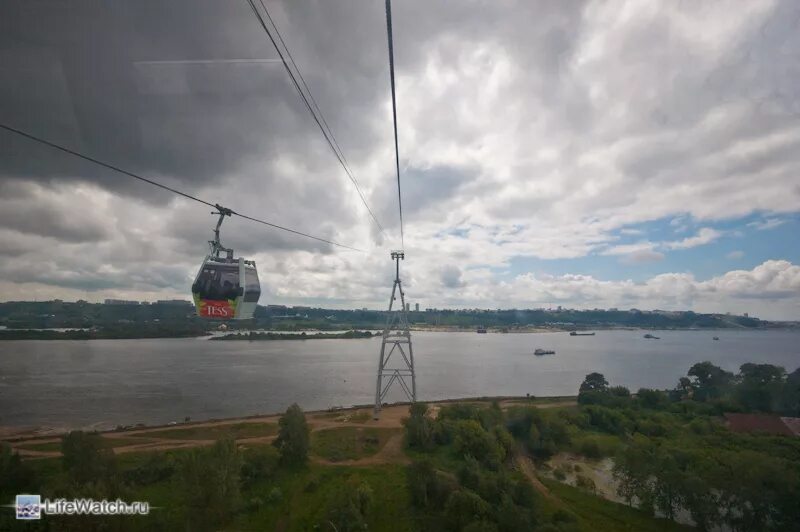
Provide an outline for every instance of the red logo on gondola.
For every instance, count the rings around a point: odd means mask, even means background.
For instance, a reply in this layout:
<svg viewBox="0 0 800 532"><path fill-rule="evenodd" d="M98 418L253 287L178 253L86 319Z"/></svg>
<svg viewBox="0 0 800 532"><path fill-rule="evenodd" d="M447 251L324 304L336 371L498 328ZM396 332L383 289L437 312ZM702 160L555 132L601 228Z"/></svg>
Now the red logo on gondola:
<svg viewBox="0 0 800 532"><path fill-rule="evenodd" d="M224 300L218 301L214 301L204 300L200 307L200 314L202 317L223 319L233 318L235 313L235 308L231 305L229 301Z"/></svg>

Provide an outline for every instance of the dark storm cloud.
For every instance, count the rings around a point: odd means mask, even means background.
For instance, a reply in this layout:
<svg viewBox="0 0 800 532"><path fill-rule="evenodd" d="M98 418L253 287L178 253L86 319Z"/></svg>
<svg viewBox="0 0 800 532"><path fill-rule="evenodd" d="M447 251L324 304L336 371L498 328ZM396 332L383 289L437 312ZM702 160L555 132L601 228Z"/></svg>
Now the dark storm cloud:
<svg viewBox="0 0 800 532"><path fill-rule="evenodd" d="M59 201L57 197L42 197L38 187L15 180L0 182L0 226L23 234L50 237L67 242L91 242L103 239L109 235L109 229L97 213L69 203Z"/></svg>
<svg viewBox="0 0 800 532"><path fill-rule="evenodd" d="M168 63L172 61L278 58L274 50L244 2L191 1L118 3L83 0L72 2L5 3L0 25L0 121L125 168L190 188L219 182L254 157L271 159L302 144L316 143L314 128L280 63L242 64ZM147 190L145 186L3 132L0 138L0 175L50 180L68 178L95 180L102 186L142 196L162 193ZM371 73L360 79L341 75L346 68L358 67L358 54L354 64L331 65L323 70L309 64L307 79L318 88L329 79L339 79L331 98L319 91L321 103L329 103L358 85L365 94L373 90ZM333 125L344 122L338 119L337 105L325 106ZM364 97L349 100L356 106L367 105ZM319 163L331 168L330 153ZM375 75L383 63L375 62ZM360 130L365 123L354 123ZM356 118L364 112L352 112Z"/></svg>

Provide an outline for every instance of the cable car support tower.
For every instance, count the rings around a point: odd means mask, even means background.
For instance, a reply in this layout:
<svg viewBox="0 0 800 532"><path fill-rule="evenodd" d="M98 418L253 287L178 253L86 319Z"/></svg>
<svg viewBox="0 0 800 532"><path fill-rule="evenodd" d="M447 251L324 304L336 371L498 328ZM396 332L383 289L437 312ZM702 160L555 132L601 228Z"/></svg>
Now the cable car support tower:
<svg viewBox="0 0 800 532"><path fill-rule="evenodd" d="M399 262L404 259L404 250L391 251L391 258L396 262L396 275L389 304L387 323L382 335L382 341L377 376L374 415L375 420L379 418L383 401L392 385L397 381L411 403L416 401L416 388L413 349L404 294L399 274ZM394 307L399 291L400 303L399 308Z"/></svg>

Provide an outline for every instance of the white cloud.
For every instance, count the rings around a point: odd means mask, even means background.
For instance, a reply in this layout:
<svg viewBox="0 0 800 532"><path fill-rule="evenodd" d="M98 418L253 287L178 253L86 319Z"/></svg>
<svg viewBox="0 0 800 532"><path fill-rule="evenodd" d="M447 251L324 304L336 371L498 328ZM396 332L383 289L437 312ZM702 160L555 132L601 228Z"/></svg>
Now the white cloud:
<svg viewBox="0 0 800 532"><path fill-rule="evenodd" d="M658 262L664 260L665 256L663 253L652 250L640 250L631 253L621 259L621 262L625 264L641 264Z"/></svg>
<svg viewBox="0 0 800 532"><path fill-rule="evenodd" d="M775 228L780 226L788 222L788 219L774 218L765 218L767 219L754 221L747 224L747 227L751 227L757 230L767 230Z"/></svg>
<svg viewBox="0 0 800 532"><path fill-rule="evenodd" d="M692 309L701 312L748 312L765 318L783 319L800 309L800 267L785 261L766 261L752 270L735 270L705 281L699 281L693 275L685 273L672 273L660 274L640 283L629 280L607 281L584 275L544 275L522 274L509 281L496 283L492 287L488 307L501 306L516 308L525 308L557 304L577 308L611 307L630 308ZM474 307L488 296L484 289L467 284L457 295L450 294L451 301ZM441 299L445 294L437 294Z"/></svg>
<svg viewBox="0 0 800 532"><path fill-rule="evenodd" d="M696 235L678 241L668 242L663 245L669 249L688 249L707 244L719 238L723 233L711 228L705 227L700 229Z"/></svg>
<svg viewBox="0 0 800 532"><path fill-rule="evenodd" d="M612 246L603 251L601 254L606 255L627 255L633 253L645 251L652 251L656 244L648 241L642 241L637 243Z"/></svg>
<svg viewBox="0 0 800 532"><path fill-rule="evenodd" d="M729 252L726 256L726 258L733 260L737 260L743 258L744 256L744 252L740 250L736 250Z"/></svg>

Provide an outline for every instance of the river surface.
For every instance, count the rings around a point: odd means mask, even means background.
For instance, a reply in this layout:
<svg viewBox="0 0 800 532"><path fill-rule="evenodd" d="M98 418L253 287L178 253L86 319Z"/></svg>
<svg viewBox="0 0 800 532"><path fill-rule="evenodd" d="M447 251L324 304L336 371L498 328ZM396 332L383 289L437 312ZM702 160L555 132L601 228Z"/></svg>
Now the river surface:
<svg viewBox="0 0 800 532"><path fill-rule="evenodd" d="M60 341L0 341L0 426L64 428L108 428L120 424L152 424L183 420L186 415L196 420L279 412L295 401L307 410L373 402L380 338L347 340L211 341L204 339L171 339ZM640 387L672 388L694 363L705 359L733 372L744 362L773 363L792 371L800 365L800 331L650 331L661 340L644 340L644 331L598 331L594 337L570 337L567 333L489 334L442 332L413 332L419 400L467 397L529 394L537 396L574 395L587 372L600 371L612 385L624 385L634 391ZM557 355L533 356L534 348L556 349ZM386 400L403 400L399 387Z"/></svg>

